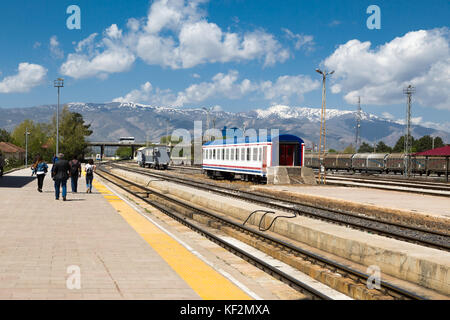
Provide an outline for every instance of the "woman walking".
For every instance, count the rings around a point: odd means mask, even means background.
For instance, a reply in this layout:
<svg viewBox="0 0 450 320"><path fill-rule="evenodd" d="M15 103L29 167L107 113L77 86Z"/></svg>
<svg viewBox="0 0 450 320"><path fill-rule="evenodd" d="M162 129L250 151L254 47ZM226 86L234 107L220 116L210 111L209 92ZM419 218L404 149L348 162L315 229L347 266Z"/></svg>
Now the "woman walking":
<svg viewBox="0 0 450 320"><path fill-rule="evenodd" d="M89 159L88 162L85 167L86 179L87 193L92 193L92 183L96 167L92 159Z"/></svg>
<svg viewBox="0 0 450 320"><path fill-rule="evenodd" d="M38 192L42 192L44 178L48 170L48 165L45 163L40 155L38 155L36 161L32 166L33 173L35 173L37 177L38 185Z"/></svg>

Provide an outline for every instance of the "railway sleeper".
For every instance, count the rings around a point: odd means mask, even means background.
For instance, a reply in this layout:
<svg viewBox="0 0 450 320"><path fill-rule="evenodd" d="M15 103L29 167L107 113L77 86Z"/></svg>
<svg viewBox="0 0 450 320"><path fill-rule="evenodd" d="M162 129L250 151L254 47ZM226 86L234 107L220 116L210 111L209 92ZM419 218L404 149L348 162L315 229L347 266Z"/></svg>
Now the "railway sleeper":
<svg viewBox="0 0 450 320"><path fill-rule="evenodd" d="M340 292L349 296L354 299L365 300L392 300L393 297L381 294L380 291L372 289L368 289L365 284L360 283L349 278L346 278L339 274L331 271L325 267L305 260L295 255L272 245L259 241L254 237L241 233L237 233L234 229L227 227L222 227L221 230L227 234L285 263L316 280Z"/></svg>

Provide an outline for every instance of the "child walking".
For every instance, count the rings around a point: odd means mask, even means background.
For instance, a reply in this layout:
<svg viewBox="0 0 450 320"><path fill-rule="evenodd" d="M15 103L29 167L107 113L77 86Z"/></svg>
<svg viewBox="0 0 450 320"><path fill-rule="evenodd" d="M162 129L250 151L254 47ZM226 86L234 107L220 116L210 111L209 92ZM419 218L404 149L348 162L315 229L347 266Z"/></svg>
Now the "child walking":
<svg viewBox="0 0 450 320"><path fill-rule="evenodd" d="M86 179L86 186L87 188L86 192L88 193L92 193L92 184L96 167L92 159L89 159L88 162L85 167Z"/></svg>

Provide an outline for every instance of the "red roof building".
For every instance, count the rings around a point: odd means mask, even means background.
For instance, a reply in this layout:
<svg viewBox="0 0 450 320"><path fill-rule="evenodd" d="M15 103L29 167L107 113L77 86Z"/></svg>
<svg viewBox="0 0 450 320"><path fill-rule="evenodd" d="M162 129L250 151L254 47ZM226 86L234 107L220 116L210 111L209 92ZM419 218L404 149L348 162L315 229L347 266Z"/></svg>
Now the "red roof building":
<svg viewBox="0 0 450 320"><path fill-rule="evenodd" d="M442 147L417 153L413 154L413 156L440 156L449 157L450 155L450 145L448 145L443 147Z"/></svg>
<svg viewBox="0 0 450 320"><path fill-rule="evenodd" d="M0 142L0 150L3 155L4 159L13 159L24 160L25 158L25 149L8 142Z"/></svg>

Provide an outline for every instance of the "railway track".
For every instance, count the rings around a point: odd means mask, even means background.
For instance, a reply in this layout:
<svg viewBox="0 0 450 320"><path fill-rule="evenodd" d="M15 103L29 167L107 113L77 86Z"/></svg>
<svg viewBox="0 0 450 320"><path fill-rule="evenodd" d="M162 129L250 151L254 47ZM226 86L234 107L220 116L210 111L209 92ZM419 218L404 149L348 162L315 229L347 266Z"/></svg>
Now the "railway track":
<svg viewBox="0 0 450 320"><path fill-rule="evenodd" d="M327 175L326 180L327 184L331 184L338 185L358 187L359 186L387 190L409 192L437 196L450 197L450 185L442 183L431 183L393 180L387 179L378 179L362 177L351 177L331 175Z"/></svg>
<svg viewBox="0 0 450 320"><path fill-rule="evenodd" d="M273 266L243 250L225 241L188 218L195 214L199 214L213 220L221 225L231 228L235 231L252 237L267 244L294 255L300 259L327 269L333 273L337 273L344 277L349 279L356 284L366 284L371 276L301 248L237 222L186 202L174 198L149 188L137 184L122 177L119 177L102 166L97 170L97 174L106 180L145 202L190 228L206 237L230 251L255 265L268 273L306 295L311 299L330 299L328 296ZM379 291L380 296L388 296L395 299L418 300L424 300L425 298L381 279ZM174 204L179 207L189 211L190 215L184 215L162 203L168 202ZM157 199L157 201L149 198L150 196Z"/></svg>
<svg viewBox="0 0 450 320"><path fill-rule="evenodd" d="M151 172L144 169L138 169L130 168L115 164L110 164L111 166L152 177L161 179L216 193L224 196L233 197L283 211L329 222L349 227L366 232L374 233L399 240L413 243L446 251L450 251L450 234L446 234L422 228L410 226L403 224L385 221L381 221L373 218L341 210L333 210L323 207L307 205L292 201L278 199L272 196L254 192L250 192L217 185L212 183L192 181L192 179L186 179L168 174Z"/></svg>
<svg viewBox="0 0 450 320"><path fill-rule="evenodd" d="M384 190L407 192L429 195L448 197L450 197L450 184L446 183L442 183L425 181L401 179L395 179L383 177L372 177L354 176L342 175L328 174L326 178L328 183L326 184L356 187L363 187L374 188ZM171 168L188 173L201 173L202 169L199 167L171 166Z"/></svg>
<svg viewBox="0 0 450 320"><path fill-rule="evenodd" d="M430 186L438 188L442 187L446 188L450 190L450 183L441 182L435 181L431 181L423 179L416 179L400 178L397 176L384 175L386 174L380 175L370 175L372 174L366 175L362 174L360 175L340 173L332 173L326 175L329 177L339 177L353 179L367 179L376 181L391 182L398 183L413 184L417 184L423 186Z"/></svg>

